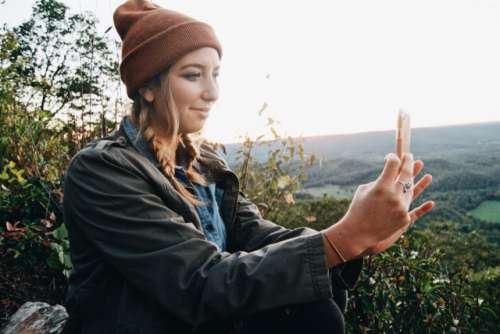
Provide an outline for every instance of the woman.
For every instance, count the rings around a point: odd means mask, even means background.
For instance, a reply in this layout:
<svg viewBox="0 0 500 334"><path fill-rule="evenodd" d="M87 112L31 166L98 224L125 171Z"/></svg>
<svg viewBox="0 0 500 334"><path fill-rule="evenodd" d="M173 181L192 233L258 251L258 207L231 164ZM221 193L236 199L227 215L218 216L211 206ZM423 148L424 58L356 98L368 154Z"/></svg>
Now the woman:
<svg viewBox="0 0 500 334"><path fill-rule="evenodd" d="M360 271L364 255L379 253L394 243L413 221L432 209L431 201L408 213L409 205L431 182L431 176L424 177L412 188L413 179L424 166L409 155L401 162L393 153L387 156L383 172L376 181L359 187L348 211L341 221L320 232L308 228L286 229L262 218L257 209L239 190L237 178L217 152L205 143L197 143L190 137L202 128L218 95L217 77L222 50L211 26L143 0L128 0L114 14L115 25L123 41L122 51L121 76L134 103L130 115L124 118L119 129L110 136L93 142L74 157L66 173L64 207L74 269L70 278L67 305L70 316L65 331L79 333L259 333L343 333L346 289L353 288Z"/></svg>

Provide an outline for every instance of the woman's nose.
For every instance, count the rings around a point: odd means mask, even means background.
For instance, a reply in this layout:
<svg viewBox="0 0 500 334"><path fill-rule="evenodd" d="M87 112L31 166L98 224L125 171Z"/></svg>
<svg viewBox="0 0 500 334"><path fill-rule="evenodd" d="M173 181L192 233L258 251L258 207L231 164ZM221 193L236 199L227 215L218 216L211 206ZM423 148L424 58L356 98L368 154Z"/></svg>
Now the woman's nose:
<svg viewBox="0 0 500 334"><path fill-rule="evenodd" d="M219 89L218 84L214 78L206 80L206 81L202 95L202 98L207 101L215 101L218 99L219 95Z"/></svg>

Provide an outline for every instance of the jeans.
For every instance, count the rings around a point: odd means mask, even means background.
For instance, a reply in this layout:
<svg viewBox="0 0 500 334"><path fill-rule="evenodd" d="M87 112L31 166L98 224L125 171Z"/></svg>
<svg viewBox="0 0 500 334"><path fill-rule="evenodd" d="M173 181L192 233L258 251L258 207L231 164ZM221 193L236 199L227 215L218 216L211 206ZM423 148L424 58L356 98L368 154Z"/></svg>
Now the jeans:
<svg viewBox="0 0 500 334"><path fill-rule="evenodd" d="M302 304L290 305L257 313L239 321L235 321L231 323L219 321L208 323L198 328L196 334L257 334L300 334L332 334L345 333L345 326L344 317L342 312L333 299L326 299Z"/></svg>

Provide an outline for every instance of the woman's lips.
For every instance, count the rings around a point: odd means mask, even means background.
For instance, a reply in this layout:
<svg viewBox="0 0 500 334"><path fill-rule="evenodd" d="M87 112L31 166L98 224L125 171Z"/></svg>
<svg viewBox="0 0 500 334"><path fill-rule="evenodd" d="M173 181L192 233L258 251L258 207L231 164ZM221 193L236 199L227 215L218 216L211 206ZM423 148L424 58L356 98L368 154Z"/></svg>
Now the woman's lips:
<svg viewBox="0 0 500 334"><path fill-rule="evenodd" d="M211 109L209 108L191 108L191 109L204 112L207 112Z"/></svg>
<svg viewBox="0 0 500 334"><path fill-rule="evenodd" d="M198 111L201 116L205 118L207 118L208 117L210 108L191 108L192 110L197 111Z"/></svg>

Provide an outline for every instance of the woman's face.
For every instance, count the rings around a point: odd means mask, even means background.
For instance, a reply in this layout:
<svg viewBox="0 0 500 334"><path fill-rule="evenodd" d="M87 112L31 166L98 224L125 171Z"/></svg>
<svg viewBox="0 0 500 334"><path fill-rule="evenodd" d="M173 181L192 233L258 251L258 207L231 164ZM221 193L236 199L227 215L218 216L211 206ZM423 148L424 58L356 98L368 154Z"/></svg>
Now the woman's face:
<svg viewBox="0 0 500 334"><path fill-rule="evenodd" d="M168 74L169 85L176 108L178 112L179 122L179 132L184 134L196 132L202 129L211 109L218 98L218 85L217 78L220 64L218 54L215 49L208 47L203 47L187 54L177 61L171 68Z"/></svg>

